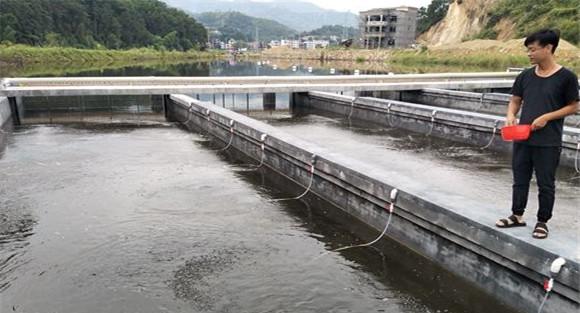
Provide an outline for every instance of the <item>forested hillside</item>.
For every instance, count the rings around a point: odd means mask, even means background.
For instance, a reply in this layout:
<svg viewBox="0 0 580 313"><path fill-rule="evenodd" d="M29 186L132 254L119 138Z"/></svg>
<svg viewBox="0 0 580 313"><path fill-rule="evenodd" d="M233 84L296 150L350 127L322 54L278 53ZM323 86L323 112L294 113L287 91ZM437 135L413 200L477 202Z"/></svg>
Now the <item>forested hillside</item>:
<svg viewBox="0 0 580 313"><path fill-rule="evenodd" d="M523 37L531 32L545 27L556 28L560 30L562 38L572 43L580 44L580 0L502 0L497 2L489 13L489 19L482 32L479 36L481 38L498 39L504 39L501 37Z"/></svg>
<svg viewBox="0 0 580 313"><path fill-rule="evenodd" d="M196 14L208 12L239 12L248 16L273 20L299 32L309 31L327 25L337 24L354 27L358 27L358 14L324 9L309 1L293 0L184 0L164 0L168 3L192 13ZM387 6L389 1L384 1Z"/></svg>
<svg viewBox="0 0 580 313"><path fill-rule="evenodd" d="M0 0L0 42L20 43L35 46L64 46L82 48L95 48L124 49L140 47L153 47L158 49L179 50L183 51L202 46L206 42L207 34L205 28L192 17L181 10L169 7L163 2L155 0Z"/></svg>
<svg viewBox="0 0 580 313"><path fill-rule="evenodd" d="M207 12L195 16L201 23L207 27L213 28L217 30L221 33L220 39L224 41L231 39L245 41L255 41L257 33L261 41L266 41L284 38L288 38L296 34L296 31L275 21L267 19L251 17L247 15L237 12Z"/></svg>
<svg viewBox="0 0 580 313"><path fill-rule="evenodd" d="M303 36L316 36L325 37L336 36L342 38L358 38L360 34L358 28L350 27L345 27L341 25L325 25L325 26L300 34Z"/></svg>
<svg viewBox="0 0 580 313"><path fill-rule="evenodd" d="M529 34L542 28L555 28L561 30L561 38L576 45L580 43L579 31L580 5L580 0L434 0L427 9L421 7L418 31L421 34L418 41L434 46L455 44L474 39L494 39L502 41L524 37Z"/></svg>

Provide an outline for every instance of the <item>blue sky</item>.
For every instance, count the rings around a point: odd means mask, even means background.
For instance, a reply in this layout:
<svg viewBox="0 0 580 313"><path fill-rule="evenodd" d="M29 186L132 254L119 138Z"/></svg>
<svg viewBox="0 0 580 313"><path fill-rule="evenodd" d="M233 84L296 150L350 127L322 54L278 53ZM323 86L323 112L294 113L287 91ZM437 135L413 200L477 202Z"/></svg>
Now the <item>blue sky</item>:
<svg viewBox="0 0 580 313"><path fill-rule="evenodd" d="M376 8L385 7L390 7L404 5L410 6L414 6L418 8L422 6L428 6L431 2L431 0L361 0L357 1L349 0L305 0L303 1L311 2L323 8L332 9L340 11L350 11L356 13L360 11Z"/></svg>

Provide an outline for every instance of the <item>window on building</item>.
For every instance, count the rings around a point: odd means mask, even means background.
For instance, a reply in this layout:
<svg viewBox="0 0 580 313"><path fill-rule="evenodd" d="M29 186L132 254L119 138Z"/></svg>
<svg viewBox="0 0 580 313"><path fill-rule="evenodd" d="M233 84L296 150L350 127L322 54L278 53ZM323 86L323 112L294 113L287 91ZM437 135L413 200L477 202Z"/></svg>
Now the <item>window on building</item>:
<svg viewBox="0 0 580 313"><path fill-rule="evenodd" d="M397 22L397 16L390 16L389 21L393 22Z"/></svg>
<svg viewBox="0 0 580 313"><path fill-rule="evenodd" d="M389 28L389 32L396 32L396 26L390 26Z"/></svg>

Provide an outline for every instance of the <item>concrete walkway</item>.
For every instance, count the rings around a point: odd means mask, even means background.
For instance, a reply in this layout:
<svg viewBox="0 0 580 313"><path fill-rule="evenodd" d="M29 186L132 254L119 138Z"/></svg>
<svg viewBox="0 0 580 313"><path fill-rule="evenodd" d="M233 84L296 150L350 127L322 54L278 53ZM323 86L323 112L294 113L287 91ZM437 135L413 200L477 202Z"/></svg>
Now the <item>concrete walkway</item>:
<svg viewBox="0 0 580 313"><path fill-rule="evenodd" d="M368 125L354 124L351 128L340 118L333 118L310 115L302 118L269 122L275 126L293 135L317 144L330 150L372 165L392 175L391 183L422 198L426 199L467 217L481 224L492 227L498 218L507 217L510 213L512 180L509 156L505 154L481 150L475 147L412 133L403 130L374 128ZM557 200L553 218L549 224L551 232L548 240L536 240L531 237L537 206L537 188L533 180L530 192L529 207L526 217L529 226L522 228L500 230L526 242L571 260L580 261L580 176L571 169L559 168L557 185Z"/></svg>

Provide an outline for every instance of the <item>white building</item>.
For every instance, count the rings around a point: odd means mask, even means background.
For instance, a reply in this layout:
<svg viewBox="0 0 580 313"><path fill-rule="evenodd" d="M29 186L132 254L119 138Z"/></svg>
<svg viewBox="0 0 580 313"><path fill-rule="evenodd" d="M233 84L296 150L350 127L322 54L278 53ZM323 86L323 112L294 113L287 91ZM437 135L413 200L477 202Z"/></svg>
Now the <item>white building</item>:
<svg viewBox="0 0 580 313"><path fill-rule="evenodd" d="M418 9L413 7L403 6L392 8L381 8L360 12L360 28L363 46L368 49L383 48L407 48L415 43L418 14Z"/></svg>
<svg viewBox="0 0 580 313"><path fill-rule="evenodd" d="M329 46L330 42L327 40L310 40L308 41L304 41L302 46L306 49L326 48L327 47Z"/></svg>
<svg viewBox="0 0 580 313"><path fill-rule="evenodd" d="M298 40L281 40L280 43L281 46L285 47L289 47L295 49L299 49L300 47L300 41Z"/></svg>

